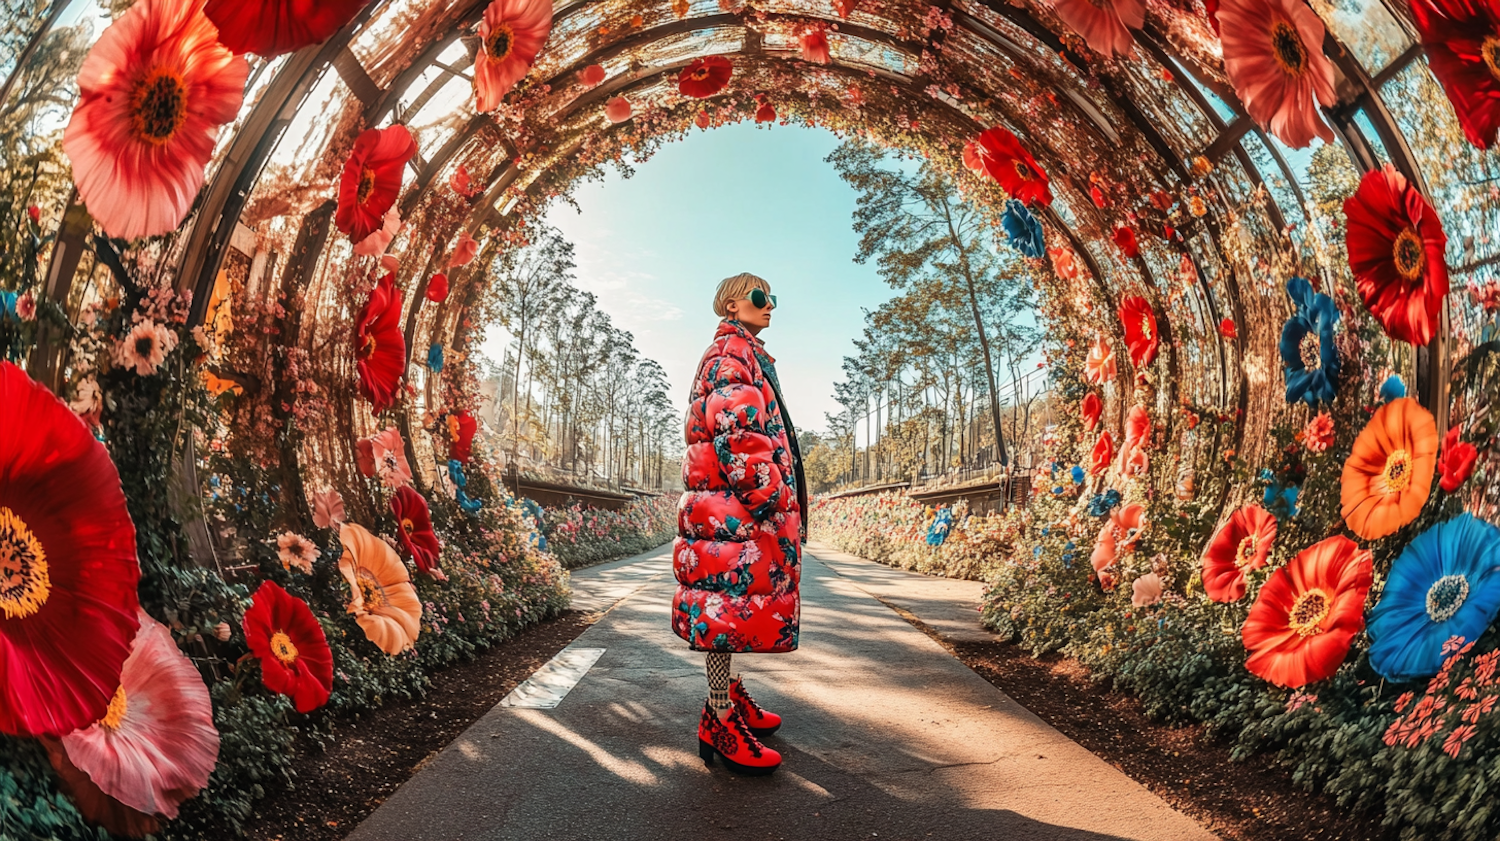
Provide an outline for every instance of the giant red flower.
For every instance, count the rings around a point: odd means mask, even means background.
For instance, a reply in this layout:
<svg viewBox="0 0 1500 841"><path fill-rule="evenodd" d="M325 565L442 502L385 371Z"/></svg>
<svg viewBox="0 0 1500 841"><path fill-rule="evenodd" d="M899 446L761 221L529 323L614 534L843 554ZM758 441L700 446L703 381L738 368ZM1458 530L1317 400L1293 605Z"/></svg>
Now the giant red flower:
<svg viewBox="0 0 1500 841"><path fill-rule="evenodd" d="M370 297L358 315L355 347L360 393L372 403L374 413L379 414L394 403L399 381L405 365L406 353L404 336L399 322L402 304L401 296L394 287L394 273L387 273L371 292Z"/></svg>
<svg viewBox="0 0 1500 841"><path fill-rule="evenodd" d="M1319 113L1318 105L1331 106L1336 102L1333 65L1322 51L1326 28L1317 15L1303 0L1225 0L1217 11L1225 70L1251 118L1291 147L1306 148L1315 136L1331 142L1334 135Z"/></svg>
<svg viewBox="0 0 1500 841"><path fill-rule="evenodd" d="M1081 416L1086 430L1092 432L1098 425L1102 412L1102 402L1096 393L1091 391L1086 395L1081 404Z"/></svg>
<svg viewBox="0 0 1500 841"><path fill-rule="evenodd" d="M721 55L711 55L696 58L681 70L678 75L678 89L682 94L698 98L710 97L722 90L728 84L733 72L733 66L729 58Z"/></svg>
<svg viewBox="0 0 1500 841"><path fill-rule="evenodd" d="M421 572L430 572L436 568L441 550L441 544L433 528L428 503L418 492L408 485L404 485L392 496L390 504L399 528L398 534L402 544L412 557Z"/></svg>
<svg viewBox="0 0 1500 841"><path fill-rule="evenodd" d="M1245 572L1264 566L1274 543L1277 532L1277 522L1274 516L1259 506L1251 504L1238 509L1219 530L1203 553L1201 577L1206 593L1213 601L1226 603L1237 601L1244 596L1246 587Z"/></svg>
<svg viewBox="0 0 1500 841"><path fill-rule="evenodd" d="M298 712L307 713L321 707L329 699L333 677L333 658L321 626L306 603L288 593L273 581L264 581L256 591L251 607L246 610L243 619L243 628L249 650L260 662L263 682L270 691L289 696Z"/></svg>
<svg viewBox="0 0 1500 841"><path fill-rule="evenodd" d="M1112 434L1106 429L1100 436L1093 449L1091 459L1091 475L1098 475L1107 470L1114 456L1114 444Z"/></svg>
<svg viewBox="0 0 1500 841"><path fill-rule="evenodd" d="M1444 437L1441 456L1439 462L1440 486L1446 493L1454 493L1472 474L1477 458L1477 450L1473 444L1460 440L1461 427L1455 424Z"/></svg>
<svg viewBox="0 0 1500 841"><path fill-rule="evenodd" d="M465 462L470 460L472 453L472 443L477 430L477 421L466 410L448 414L446 423L450 446L450 459Z"/></svg>
<svg viewBox="0 0 1500 841"><path fill-rule="evenodd" d="M208 0L204 11L218 29L220 41L236 53L255 53L265 58L292 52L305 46L323 42L350 22L371 0Z"/></svg>
<svg viewBox="0 0 1500 841"><path fill-rule="evenodd" d="M1450 101L1470 143L1480 149L1486 149L1495 142L1500 124L1500 6L1492 0L1411 0L1410 6L1425 49L1428 66L1441 84Z"/></svg>
<svg viewBox="0 0 1500 841"><path fill-rule="evenodd" d="M110 236L128 239L171 232L184 220L200 190L220 125L234 120L242 104L249 64L220 43L215 25L203 13L202 0L139 0L104 31L83 62L78 79L80 96L64 134L63 148L70 160L75 184L90 214Z"/></svg>
<svg viewBox="0 0 1500 841"><path fill-rule="evenodd" d="M1118 314L1124 330L1126 342L1133 364L1138 369L1149 365L1156 359L1160 341L1153 309L1145 298L1140 296L1124 296L1121 301Z"/></svg>
<svg viewBox="0 0 1500 841"><path fill-rule="evenodd" d="M479 26L480 46L474 69L475 109L481 113L496 109L502 99L527 73L550 33L553 7L549 0L493 0L486 9Z"/></svg>
<svg viewBox="0 0 1500 841"><path fill-rule="evenodd" d="M1015 135L1006 128L997 126L984 131L977 139L980 160L986 173L1001 185L1003 189L1013 197L1027 204L1050 205L1052 200L1048 177Z"/></svg>
<svg viewBox="0 0 1500 841"><path fill-rule="evenodd" d="M1426 345L1435 333L1444 299L1450 288L1444 255L1447 239L1438 216L1405 177L1388 164L1383 169L1366 172L1356 193L1345 201L1348 257L1358 290L1366 306L1391 337L1417 345Z"/></svg>
<svg viewBox="0 0 1500 841"><path fill-rule="evenodd" d="M0 361L0 572L0 659L5 677L0 682L0 731L17 735L61 735L92 724L106 713L138 626L136 537L118 474L105 448L67 406L13 364Z"/></svg>
<svg viewBox="0 0 1500 841"><path fill-rule="evenodd" d="M98 722L54 740L45 739L45 747L64 787L85 817L117 834L142 835L159 829L159 817L176 818L180 804L205 787L216 763L220 744L209 692L195 666L178 648L169 629L140 610L140 627L108 711Z"/></svg>
<svg viewBox="0 0 1500 841"><path fill-rule="evenodd" d="M394 205L400 191L406 164L416 152L417 145L404 125L396 124L386 129L368 129L358 136L342 171L335 220L337 228L350 236L351 241L358 243L383 226L385 213Z"/></svg>
<svg viewBox="0 0 1500 841"><path fill-rule="evenodd" d="M1364 627L1364 605L1373 577L1371 553L1340 534L1310 546L1272 574L1263 586L1242 628L1242 638L1249 655L1245 666L1253 673L1274 684L1292 689L1333 676L1343 661L1353 639Z"/></svg>
<svg viewBox="0 0 1500 841"><path fill-rule="evenodd" d="M1117 55L1128 55L1132 52L1133 37L1128 29L1142 29L1145 21L1145 3L1139 0L1050 0L1051 5L1063 23L1083 37L1090 48L1108 58Z"/></svg>

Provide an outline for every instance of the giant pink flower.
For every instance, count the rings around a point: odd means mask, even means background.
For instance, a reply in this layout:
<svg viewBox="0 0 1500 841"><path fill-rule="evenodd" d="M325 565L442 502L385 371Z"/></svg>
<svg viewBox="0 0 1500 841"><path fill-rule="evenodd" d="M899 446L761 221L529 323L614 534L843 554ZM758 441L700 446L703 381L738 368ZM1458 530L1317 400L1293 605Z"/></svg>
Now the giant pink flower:
<svg viewBox="0 0 1500 841"><path fill-rule="evenodd" d="M1130 55L1133 45L1133 37L1128 29L1142 29L1145 21L1145 4L1140 0L1051 0L1051 4L1058 17L1085 40L1090 48L1106 57Z"/></svg>
<svg viewBox="0 0 1500 841"><path fill-rule="evenodd" d="M1225 70L1249 115L1290 147L1306 148L1315 136L1330 142L1335 137L1320 115L1318 105L1331 106L1336 102L1333 65L1321 50L1325 35L1325 25L1303 0L1225 0L1217 11Z"/></svg>
<svg viewBox="0 0 1500 841"><path fill-rule="evenodd" d="M477 112L487 112L495 109L502 98L525 76L548 37L552 21L552 3L547 0L494 0L486 9L479 27L480 48L475 60L474 84Z"/></svg>
<svg viewBox="0 0 1500 841"><path fill-rule="evenodd" d="M75 185L90 214L110 236L128 239L171 232L184 220L202 186L219 126L234 119L242 104L249 64L218 42L218 30L203 12L203 0L140 0L105 30L84 61L78 77L80 96L64 134L63 148L71 162Z"/></svg>

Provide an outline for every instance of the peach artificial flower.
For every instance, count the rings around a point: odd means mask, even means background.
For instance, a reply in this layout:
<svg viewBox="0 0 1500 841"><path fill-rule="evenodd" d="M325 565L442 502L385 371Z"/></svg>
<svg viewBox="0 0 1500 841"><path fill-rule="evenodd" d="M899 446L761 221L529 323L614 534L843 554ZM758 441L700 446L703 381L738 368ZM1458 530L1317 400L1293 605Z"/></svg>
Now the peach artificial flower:
<svg viewBox="0 0 1500 841"><path fill-rule="evenodd" d="M476 56L474 71L475 109L480 112L492 111L499 105L502 98L526 75L546 41L551 30L553 5L547 0L493 0L486 9L479 25L479 50Z"/></svg>
<svg viewBox="0 0 1500 841"><path fill-rule="evenodd" d="M1113 351L1108 341L1103 333L1098 333L1085 361L1085 372L1087 380L1093 385L1101 385L1116 378L1117 374L1117 368Z"/></svg>
<svg viewBox="0 0 1500 841"><path fill-rule="evenodd" d="M1307 450L1314 453L1323 453L1334 442L1335 428L1331 415L1324 410L1311 419L1299 436Z"/></svg>
<svg viewBox="0 0 1500 841"><path fill-rule="evenodd" d="M1132 605L1136 607L1143 607L1155 604L1161 600L1163 589L1163 583L1161 577L1153 572L1136 578L1133 584Z"/></svg>
<svg viewBox="0 0 1500 841"><path fill-rule="evenodd" d="M1134 41L1129 29L1141 29L1145 22L1145 4L1140 0L1050 0L1051 6L1063 23L1080 35L1091 49L1108 58L1118 55L1126 56L1131 55Z"/></svg>
<svg viewBox="0 0 1500 841"><path fill-rule="evenodd" d="M395 237L403 226L397 206L393 205L384 214L382 227L372 232L354 246L353 250L356 255L375 257L382 257Z"/></svg>
<svg viewBox="0 0 1500 841"><path fill-rule="evenodd" d="M321 554L320 550L308 539L296 533L288 531L277 537L278 557L286 570L296 567L306 574L312 574L313 564Z"/></svg>
<svg viewBox="0 0 1500 841"><path fill-rule="evenodd" d="M128 334L114 346L113 357L116 364L126 368L133 368L139 376L154 375L167 354L176 348L177 335L165 326L151 321L142 321L134 326Z"/></svg>
<svg viewBox="0 0 1500 841"><path fill-rule="evenodd" d="M612 123L620 123L630 118L632 113L631 103L625 97L616 95L605 102L605 115Z"/></svg>
<svg viewBox="0 0 1500 841"><path fill-rule="evenodd" d="M352 591L347 611L352 614L370 641L387 654L396 655L413 646L420 632L422 607L406 567L391 546L358 524L344 524L340 530L340 540L344 548L338 568Z"/></svg>
<svg viewBox="0 0 1500 841"><path fill-rule="evenodd" d="M378 477L387 487L398 488L411 483L413 475L405 455L404 443L396 427L389 427L383 431L357 441L357 466L362 474L369 477Z"/></svg>
<svg viewBox="0 0 1500 841"><path fill-rule="evenodd" d="M448 263L448 267L461 267L471 262L477 254L479 243L467 232L462 232L455 244L453 254Z"/></svg>
<svg viewBox="0 0 1500 841"><path fill-rule="evenodd" d="M1315 137L1331 143L1335 136L1320 114L1319 105L1330 107L1336 103L1334 67L1323 51L1325 28L1317 14L1303 0L1224 0L1217 13L1225 71L1251 118L1292 148L1306 148Z"/></svg>

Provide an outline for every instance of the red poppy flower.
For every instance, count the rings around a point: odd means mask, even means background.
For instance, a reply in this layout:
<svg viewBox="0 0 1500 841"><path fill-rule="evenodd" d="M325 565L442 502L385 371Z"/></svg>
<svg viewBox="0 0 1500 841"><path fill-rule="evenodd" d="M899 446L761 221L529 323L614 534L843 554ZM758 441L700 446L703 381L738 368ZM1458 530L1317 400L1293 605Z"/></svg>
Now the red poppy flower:
<svg viewBox="0 0 1500 841"><path fill-rule="evenodd" d="M1500 7L1490 0L1412 0L1410 7L1426 51L1428 66L1441 84L1450 101L1470 143L1480 149L1486 149L1495 142L1500 122Z"/></svg>
<svg viewBox="0 0 1500 841"><path fill-rule="evenodd" d="M1134 232L1129 226L1121 225L1114 230L1113 240L1119 249L1129 258L1137 258L1140 253L1138 241Z"/></svg>
<svg viewBox="0 0 1500 841"><path fill-rule="evenodd" d="M404 547L410 554L421 572L430 572L437 567L441 549L441 545L432 525L428 503L420 494L408 485L404 485L392 496L390 504L399 528L398 535Z"/></svg>
<svg viewBox="0 0 1500 841"><path fill-rule="evenodd" d="M425 295L427 299L433 302L438 303L445 301L449 293L449 280L445 273L436 273L430 278Z"/></svg>
<svg viewBox="0 0 1500 841"><path fill-rule="evenodd" d="M624 96L615 96L606 101L605 114L610 121L616 123L622 122L630 118L632 111L631 103Z"/></svg>
<svg viewBox="0 0 1500 841"><path fill-rule="evenodd" d="M1245 573L1264 566L1274 543L1278 526L1275 517L1259 506L1251 504L1236 510L1215 535L1202 555L1202 580L1206 593L1213 601L1226 603L1238 601L1244 595L1246 588Z"/></svg>
<svg viewBox="0 0 1500 841"><path fill-rule="evenodd" d="M1118 314L1124 330L1126 342L1133 364L1137 369L1150 365L1156 358L1159 348L1159 337L1154 312L1146 299L1140 296L1125 296L1121 301Z"/></svg>
<svg viewBox="0 0 1500 841"><path fill-rule="evenodd" d="M1086 430L1092 432L1097 427L1103 408L1101 400L1096 393L1090 392L1084 398L1081 405L1081 414Z"/></svg>
<svg viewBox="0 0 1500 841"><path fill-rule="evenodd" d="M1391 337L1416 345L1426 345L1434 334L1444 298L1450 289L1444 254L1447 239L1438 216L1406 178L1388 164L1383 169L1366 172L1356 193L1345 201L1348 258L1360 294L1366 306Z"/></svg>
<svg viewBox="0 0 1500 841"><path fill-rule="evenodd" d="M1114 442L1110 432L1106 429L1100 436L1095 445L1092 452L1091 469L1091 475L1098 475L1107 470L1114 456Z"/></svg>
<svg viewBox="0 0 1500 841"><path fill-rule="evenodd" d="M335 220L337 228L350 236L351 241L358 242L382 227L385 213L394 205L400 191L406 164L417 151L417 145L404 125L397 124L385 129L368 129L358 136L342 172Z"/></svg>
<svg viewBox="0 0 1500 841"><path fill-rule="evenodd" d="M1333 133L1321 116L1318 105L1333 106L1336 100L1333 65L1321 49L1326 35L1323 22L1303 0L1225 0L1217 11L1225 71L1250 116L1289 146L1300 149L1309 145L1315 136L1332 142Z"/></svg>
<svg viewBox="0 0 1500 841"><path fill-rule="evenodd" d="M1452 493L1468 479L1472 473L1477 459L1477 451L1474 445L1460 440L1461 427L1454 425L1446 434L1443 443L1442 454L1439 461L1439 469L1441 474L1440 485L1445 492Z"/></svg>
<svg viewBox="0 0 1500 841"><path fill-rule="evenodd" d="M502 99L527 73L550 33L553 9L550 0L493 0L486 9L479 26L479 50L475 60L474 75L475 107L480 113L496 109Z"/></svg>
<svg viewBox="0 0 1500 841"><path fill-rule="evenodd" d="M333 658L321 626L307 605L272 581L263 581L255 593L252 606L244 612L243 628L249 650L260 662L263 682L269 690L290 697L297 711L307 713L321 707L329 699L333 677Z"/></svg>
<svg viewBox="0 0 1500 841"><path fill-rule="evenodd" d="M826 35L826 27L821 25L815 25L799 33L801 56L804 60L823 64L830 63L830 54L828 41Z"/></svg>
<svg viewBox="0 0 1500 841"><path fill-rule="evenodd" d="M106 713L138 627L136 538L116 469L104 447L66 405L12 363L0 361L0 570L0 658L8 675L0 684L0 732L28 736L61 735L91 724Z"/></svg>
<svg viewBox="0 0 1500 841"><path fill-rule="evenodd" d="M400 321L402 300L394 285L394 274L388 273L377 284L358 316L355 347L360 393L373 404L373 413L379 414L394 403L399 381L405 365L406 351Z"/></svg>
<svg viewBox="0 0 1500 841"><path fill-rule="evenodd" d="M1237 339L1238 337L1235 322L1229 318L1225 318L1220 321L1219 330L1220 334L1225 338L1230 339Z"/></svg>
<svg viewBox="0 0 1500 841"><path fill-rule="evenodd" d="M171 232L184 220L203 184L205 168L211 156L219 126L234 120L242 105L249 64L219 43L219 33L202 11L202 0L140 0L106 29L85 58L78 76L79 99L64 134L63 147L71 163L75 184L90 214L110 236L128 239Z"/></svg>
<svg viewBox="0 0 1500 841"><path fill-rule="evenodd" d="M1285 566L1275 571L1262 587L1242 629L1243 642L1250 654L1245 665L1251 672L1276 685L1294 689L1332 676L1343 661L1354 637L1364 628L1364 604L1373 579L1371 552L1361 549L1348 538L1338 534L1303 550Z"/></svg>
<svg viewBox="0 0 1500 841"><path fill-rule="evenodd" d="M602 65L596 64L591 64L584 69L581 74L581 80L583 84L592 87L602 83L606 77L606 72Z"/></svg>
<svg viewBox="0 0 1500 841"><path fill-rule="evenodd" d="M447 429L450 442L450 459L465 462L470 460L472 453L472 442L477 430L477 422L466 410L448 414L447 421Z"/></svg>
<svg viewBox="0 0 1500 841"><path fill-rule="evenodd" d="M718 93L728 84L733 72L733 65L729 58L721 55L712 55L696 58L678 73L678 89L682 94L698 98L706 98Z"/></svg>
<svg viewBox="0 0 1500 841"><path fill-rule="evenodd" d="M987 174L1001 185L1003 189L1013 197L1027 204L1039 203L1050 206L1052 199L1047 175L1013 133L1006 128L997 126L984 131L978 138L980 159Z"/></svg>
<svg viewBox="0 0 1500 841"><path fill-rule="evenodd" d="M219 40L234 53L253 53L265 57L282 55L312 44L321 43L348 24L370 0L206 0L205 13L218 29Z"/></svg>
<svg viewBox="0 0 1500 841"><path fill-rule="evenodd" d="M762 103L757 110L755 116L756 123L770 122L776 120L776 112L774 106L768 101Z"/></svg>

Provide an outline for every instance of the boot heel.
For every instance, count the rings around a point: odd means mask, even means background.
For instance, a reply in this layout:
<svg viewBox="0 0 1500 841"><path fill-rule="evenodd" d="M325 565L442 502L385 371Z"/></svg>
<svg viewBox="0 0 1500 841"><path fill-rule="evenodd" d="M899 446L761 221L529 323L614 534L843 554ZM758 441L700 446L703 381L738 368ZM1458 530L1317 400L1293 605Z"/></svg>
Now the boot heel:
<svg viewBox="0 0 1500 841"><path fill-rule="evenodd" d="M709 743L700 738L699 743L699 754L701 758L707 766L712 766L715 753L715 748Z"/></svg>

